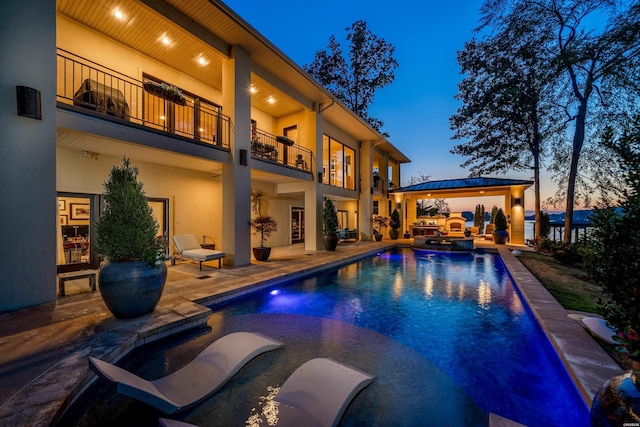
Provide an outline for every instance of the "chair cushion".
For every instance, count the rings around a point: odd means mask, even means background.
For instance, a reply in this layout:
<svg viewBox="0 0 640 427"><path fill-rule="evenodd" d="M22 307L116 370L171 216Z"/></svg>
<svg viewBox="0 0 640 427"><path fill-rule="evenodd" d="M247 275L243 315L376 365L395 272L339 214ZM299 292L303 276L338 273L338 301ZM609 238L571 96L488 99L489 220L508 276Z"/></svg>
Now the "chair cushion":
<svg viewBox="0 0 640 427"><path fill-rule="evenodd" d="M203 249L202 248L198 249L183 250L180 255L198 260L206 261L213 260L225 257L225 252L215 250Z"/></svg>
<svg viewBox="0 0 640 427"><path fill-rule="evenodd" d="M186 250L196 249L200 249L201 247L199 243L193 234L187 234L183 235L174 235L174 241L177 247L179 252L182 252Z"/></svg>

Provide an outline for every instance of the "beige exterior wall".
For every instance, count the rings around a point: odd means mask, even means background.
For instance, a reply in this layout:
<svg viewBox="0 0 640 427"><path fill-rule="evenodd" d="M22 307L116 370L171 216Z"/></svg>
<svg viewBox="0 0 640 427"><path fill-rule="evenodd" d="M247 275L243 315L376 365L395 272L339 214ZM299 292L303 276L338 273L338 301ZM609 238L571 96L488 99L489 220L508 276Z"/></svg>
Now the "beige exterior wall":
<svg viewBox="0 0 640 427"><path fill-rule="evenodd" d="M169 224L170 240L174 234L194 234L199 240L204 234L216 243L217 247L222 249L222 185L220 177L213 177L207 173L184 169L147 163L139 161L132 161L139 170L139 179L143 184L147 197L169 199ZM103 184L108 178L111 168L121 164L123 158L100 155L96 158L86 157L79 151L63 148L57 148L57 192L101 194L103 190Z"/></svg>

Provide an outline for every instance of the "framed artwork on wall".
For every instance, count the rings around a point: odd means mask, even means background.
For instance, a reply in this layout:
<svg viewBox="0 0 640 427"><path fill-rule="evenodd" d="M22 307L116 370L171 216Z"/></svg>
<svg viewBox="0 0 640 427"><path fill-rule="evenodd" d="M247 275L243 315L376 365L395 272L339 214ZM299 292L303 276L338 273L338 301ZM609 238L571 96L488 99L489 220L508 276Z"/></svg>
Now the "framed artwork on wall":
<svg viewBox="0 0 640 427"><path fill-rule="evenodd" d="M84 220L89 219L90 209L90 204L78 204L70 203L70 220Z"/></svg>
<svg viewBox="0 0 640 427"><path fill-rule="evenodd" d="M58 200L58 210L61 211L65 211L66 209L66 200Z"/></svg>
<svg viewBox="0 0 640 427"><path fill-rule="evenodd" d="M68 215L59 215L59 225L68 225Z"/></svg>

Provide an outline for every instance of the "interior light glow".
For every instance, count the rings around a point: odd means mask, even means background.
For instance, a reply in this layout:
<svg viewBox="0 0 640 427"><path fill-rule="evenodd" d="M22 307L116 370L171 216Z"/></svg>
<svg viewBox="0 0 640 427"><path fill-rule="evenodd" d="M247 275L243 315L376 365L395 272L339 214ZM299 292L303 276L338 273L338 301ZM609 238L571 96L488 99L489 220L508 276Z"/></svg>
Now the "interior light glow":
<svg viewBox="0 0 640 427"><path fill-rule="evenodd" d="M165 120L165 116L161 115L160 117L159 115L159 119L164 121Z"/></svg>
<svg viewBox="0 0 640 427"><path fill-rule="evenodd" d="M114 8L113 15L119 20L125 20L126 16L124 14L120 9L116 8L115 10Z"/></svg>
<svg viewBox="0 0 640 427"><path fill-rule="evenodd" d="M166 46L170 46L172 43L172 41L165 32L160 36L159 41Z"/></svg>

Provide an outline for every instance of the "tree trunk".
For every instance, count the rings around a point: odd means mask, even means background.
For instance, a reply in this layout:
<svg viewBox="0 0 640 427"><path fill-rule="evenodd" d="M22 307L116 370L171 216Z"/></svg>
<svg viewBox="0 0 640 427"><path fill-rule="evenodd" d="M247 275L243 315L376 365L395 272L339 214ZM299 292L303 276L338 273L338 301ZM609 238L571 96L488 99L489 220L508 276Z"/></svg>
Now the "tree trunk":
<svg viewBox="0 0 640 427"><path fill-rule="evenodd" d="M575 131L573 141L573 148L568 183L566 199L566 206L565 229L563 241L567 244L571 242L575 194L576 181L578 172L578 165L581 152L584 143L585 133L585 126L587 107L587 98L585 97L580 104L576 118Z"/></svg>

